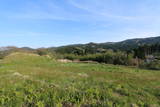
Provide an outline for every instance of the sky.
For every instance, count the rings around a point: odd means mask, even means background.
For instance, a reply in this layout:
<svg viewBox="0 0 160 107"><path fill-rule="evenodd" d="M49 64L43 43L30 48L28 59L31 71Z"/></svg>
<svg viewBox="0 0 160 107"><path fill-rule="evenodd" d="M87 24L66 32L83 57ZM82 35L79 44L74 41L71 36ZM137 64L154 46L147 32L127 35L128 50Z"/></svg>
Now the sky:
<svg viewBox="0 0 160 107"><path fill-rule="evenodd" d="M63 45L85 43L94 42L98 43L105 42L115 42L133 38L140 38L160 36L160 0L0 0L0 46L15 46L22 47L26 46L34 48L43 47L61 46Z"/></svg>

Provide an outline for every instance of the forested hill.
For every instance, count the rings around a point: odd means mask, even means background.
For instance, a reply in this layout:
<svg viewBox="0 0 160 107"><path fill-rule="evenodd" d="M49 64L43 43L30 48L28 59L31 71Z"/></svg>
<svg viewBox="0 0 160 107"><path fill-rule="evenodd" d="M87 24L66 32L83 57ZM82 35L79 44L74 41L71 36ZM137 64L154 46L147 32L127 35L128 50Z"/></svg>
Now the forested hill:
<svg viewBox="0 0 160 107"><path fill-rule="evenodd" d="M148 45L157 44L157 43L160 44L160 36L156 37L144 38L130 39L124 41L118 42L114 42L98 43L93 43L93 42L86 44L78 44L65 46L55 47L47 48L43 48L41 49L40 47L40 51L41 50L47 50L51 52L65 53L75 53L79 52L86 53L84 52L89 53L98 53L96 52L102 53L109 49L116 50L126 51L134 49L138 47L146 44ZM20 48L11 46L9 47L0 47L0 52L5 51L11 50L28 51L34 51L39 50L39 49L34 49L28 47L24 47Z"/></svg>
<svg viewBox="0 0 160 107"><path fill-rule="evenodd" d="M77 50L81 50L84 51L82 50L93 52L93 53L96 52L102 52L106 50L106 49L119 50L130 50L138 47L139 46L147 44L147 45L152 44L160 43L160 36L156 37L144 38L130 39L124 41L118 42L114 42L98 43L93 43L83 44L79 44L64 46L59 47L55 48L49 48L49 50L55 50L56 52L65 53L72 53Z"/></svg>

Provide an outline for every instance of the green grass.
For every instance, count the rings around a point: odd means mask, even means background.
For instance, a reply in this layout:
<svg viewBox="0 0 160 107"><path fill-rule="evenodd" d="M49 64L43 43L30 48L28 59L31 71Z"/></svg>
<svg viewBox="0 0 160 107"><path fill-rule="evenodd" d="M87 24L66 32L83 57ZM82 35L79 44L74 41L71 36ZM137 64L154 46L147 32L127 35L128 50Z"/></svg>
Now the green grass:
<svg viewBox="0 0 160 107"><path fill-rule="evenodd" d="M7 57L0 62L0 106L5 107L160 107L160 71L143 70L135 68L129 67L109 65L104 64L78 63L61 63L49 58L43 56L39 56L32 54L16 53Z"/></svg>

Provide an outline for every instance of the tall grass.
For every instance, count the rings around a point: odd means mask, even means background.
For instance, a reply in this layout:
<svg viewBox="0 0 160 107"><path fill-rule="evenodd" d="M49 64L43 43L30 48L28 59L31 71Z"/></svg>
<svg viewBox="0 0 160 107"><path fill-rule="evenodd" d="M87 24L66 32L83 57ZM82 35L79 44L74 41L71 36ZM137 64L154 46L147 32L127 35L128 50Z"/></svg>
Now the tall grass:
<svg viewBox="0 0 160 107"><path fill-rule="evenodd" d="M5 107L137 107L156 107L160 106L160 86L159 88L160 80L160 71L144 70L139 69L121 66L108 65L104 64L80 63L61 63L51 59L45 56L39 56L32 54L17 53L9 56L4 59L0 64L0 106Z"/></svg>

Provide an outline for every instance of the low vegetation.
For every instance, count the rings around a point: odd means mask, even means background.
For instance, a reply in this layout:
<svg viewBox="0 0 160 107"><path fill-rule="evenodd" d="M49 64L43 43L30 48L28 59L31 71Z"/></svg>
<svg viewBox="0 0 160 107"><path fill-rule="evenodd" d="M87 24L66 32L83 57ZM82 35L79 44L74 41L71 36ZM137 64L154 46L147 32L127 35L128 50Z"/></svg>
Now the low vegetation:
<svg viewBox="0 0 160 107"><path fill-rule="evenodd" d="M88 61L95 61L101 63L111 64L118 65L135 65L135 62L133 62L133 56L132 54L128 54L128 55L123 52L119 52L107 51L104 53L90 54L86 55L82 55L68 54L64 54L62 58L72 60Z"/></svg>
<svg viewBox="0 0 160 107"><path fill-rule="evenodd" d="M123 42L98 44L92 43L84 45L74 45L55 48L45 48L33 49L26 47L21 48L13 47L2 47L0 50L0 107L159 107L160 105L160 44L158 43L159 37L156 38L128 40Z"/></svg>
<svg viewBox="0 0 160 107"><path fill-rule="evenodd" d="M132 49L128 49L121 51L123 50L112 50L110 49L106 50L97 48L96 49L94 45L94 47L89 49L87 48L69 47L65 48L64 46L62 50L60 48L57 52L58 55L61 54L60 57L66 59L72 60L87 61L96 61L96 62L109 64L120 65L134 66L142 68L149 69L160 70L160 44L158 43L159 44L147 45L142 45L136 48ZM65 50L69 50L65 52L64 52Z"/></svg>
<svg viewBox="0 0 160 107"><path fill-rule="evenodd" d="M20 53L13 53L1 60L0 65L0 106L5 107L160 107L160 71L146 70L139 69L135 68L116 65L101 64L85 63L60 63L53 59L46 56L41 56L36 54Z"/></svg>

